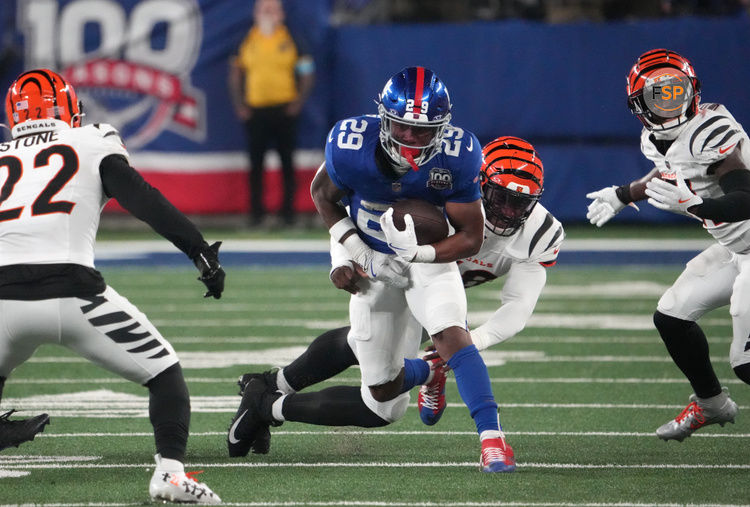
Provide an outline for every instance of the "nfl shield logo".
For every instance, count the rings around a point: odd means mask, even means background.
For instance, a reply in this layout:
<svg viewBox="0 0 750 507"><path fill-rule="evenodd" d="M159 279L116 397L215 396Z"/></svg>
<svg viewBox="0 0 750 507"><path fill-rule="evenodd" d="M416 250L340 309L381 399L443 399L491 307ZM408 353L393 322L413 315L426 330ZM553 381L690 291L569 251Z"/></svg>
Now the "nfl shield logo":
<svg viewBox="0 0 750 507"><path fill-rule="evenodd" d="M402 186L400 182L393 182L392 185L392 191L395 192L401 192L402 188Z"/></svg>

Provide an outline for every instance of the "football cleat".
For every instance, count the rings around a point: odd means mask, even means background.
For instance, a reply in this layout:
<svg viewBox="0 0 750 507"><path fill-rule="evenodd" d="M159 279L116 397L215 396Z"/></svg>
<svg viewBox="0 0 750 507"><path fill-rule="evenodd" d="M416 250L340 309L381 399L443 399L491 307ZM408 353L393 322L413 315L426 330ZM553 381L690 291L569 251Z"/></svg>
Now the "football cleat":
<svg viewBox="0 0 750 507"><path fill-rule="evenodd" d="M249 376L245 374L240 379L240 387L242 394L242 400L229 428L227 440L229 456L234 457L246 456L252 449L254 453L265 454L269 452L270 446L270 432L268 428L272 425L277 426L282 423L273 420L271 416L271 406L280 393L271 392L263 374ZM247 382L242 384L243 377Z"/></svg>
<svg viewBox="0 0 750 507"><path fill-rule="evenodd" d="M266 384L267 390L273 392L277 390L276 378L277 370L270 370L260 373L248 373L241 375L237 383L240 389L239 394L241 397L244 393L245 386L254 378L260 378Z"/></svg>
<svg viewBox="0 0 750 507"><path fill-rule="evenodd" d="M259 374L249 373L241 375L237 383L240 389L239 394L241 397L244 393L245 387L253 378L260 378L266 385L266 392L276 392L277 387L276 380L276 370L270 370ZM251 452L258 454L267 454L270 450L270 431L268 427L263 427L259 431L255 440L251 446Z"/></svg>
<svg viewBox="0 0 750 507"><path fill-rule="evenodd" d="M506 443L504 438L486 438L481 442L482 446L481 452L480 463L481 471L487 473L510 473L515 471L515 460L512 448Z"/></svg>
<svg viewBox="0 0 750 507"><path fill-rule="evenodd" d="M166 466L164 462L174 462L174 460L163 460L158 453L154 458L157 465L149 485L149 492L152 499L157 501L177 503L208 504L220 504L222 499L205 484L198 481L192 476L202 472L183 472L181 462L177 468Z"/></svg>
<svg viewBox="0 0 750 507"><path fill-rule="evenodd" d="M45 426L50 423L48 414L42 414L28 419L10 420L8 419L15 411L14 409L0 415L0 451L11 446L17 447L22 443L33 440L37 434L43 431Z"/></svg>
<svg viewBox="0 0 750 507"><path fill-rule="evenodd" d="M434 366L440 359L434 359L430 361L433 367L433 378L428 384L422 385L419 392L417 404L420 418L425 425L434 425L439 421L446 407L445 395L446 375L444 366Z"/></svg>
<svg viewBox="0 0 750 507"><path fill-rule="evenodd" d="M656 430L656 435L665 441L674 440L681 442L686 438L691 436L697 430L707 425L716 424L723 426L728 422L734 423L734 419L738 412L738 405L729 397L727 387L721 390L727 395L724 403L719 409L710 409L706 407L701 407L695 394L692 394L689 398L690 402L676 418L664 424Z"/></svg>

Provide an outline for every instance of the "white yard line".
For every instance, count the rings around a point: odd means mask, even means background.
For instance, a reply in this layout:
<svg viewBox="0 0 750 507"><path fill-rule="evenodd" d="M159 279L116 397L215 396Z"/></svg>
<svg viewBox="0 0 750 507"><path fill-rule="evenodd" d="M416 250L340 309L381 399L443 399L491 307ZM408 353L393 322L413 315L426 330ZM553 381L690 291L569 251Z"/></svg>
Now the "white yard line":
<svg viewBox="0 0 750 507"><path fill-rule="evenodd" d="M683 378L611 378L553 377L549 378L543 377L492 377L490 382L501 384L558 384L562 383L575 384L589 384L594 383L603 384L684 384L688 381ZM20 378L13 377L10 382L21 384L41 385L76 384L132 384L128 380L119 378ZM188 376L185 380L189 383L216 384L237 383L237 377L192 377ZM359 377L335 377L326 381L327 383L350 384L359 382ZM737 378L722 380L723 384L745 384ZM455 383L455 378L448 378L447 383Z"/></svg>
<svg viewBox="0 0 750 507"><path fill-rule="evenodd" d="M539 351L512 351L504 352L486 351L481 353L489 367L503 364L516 362L527 363L554 363L569 362L602 363L672 363L672 358L662 355L633 355L629 356L599 355L573 356L561 355L548 356ZM281 364L291 362L298 354L288 358L288 362L283 360L289 354L284 354L280 363L277 355L269 353L267 349L256 350L211 352L182 352L178 353L184 369L199 368L219 368L234 365L245 365L251 370L254 365ZM89 363L87 359L75 356L33 356L26 363L57 364L55 363ZM728 358L721 356L712 356L711 361L718 364L726 362ZM195 366L191 364L193 359L199 360ZM212 364L212 359L216 359L216 364Z"/></svg>
<svg viewBox="0 0 750 507"><path fill-rule="evenodd" d="M236 502L222 502L221 505L239 507L324 507L328 506L341 507L365 507L369 506L380 507L684 507L686 504L666 503L639 503L619 502L615 503L565 502L438 502L393 502L367 500L363 501L347 500L323 501L302 501ZM143 502L136 503L55 503L33 504L40 507L98 507L143 506ZM747 504L724 504L713 503L709 504L689 504L693 507L747 507ZM0 507L17 507L17 504L0 504Z"/></svg>
<svg viewBox="0 0 750 507"><path fill-rule="evenodd" d="M443 468L447 467L456 468L478 468L477 462L445 462L433 461L431 462L294 462L272 463L264 462L198 463L188 463L187 466L194 468L313 468L319 467L340 468ZM703 470L750 470L750 464L734 464L668 463L618 464L614 463L602 464L560 463L517 463L517 468L564 469L690 469ZM82 463L19 464L5 465L0 460L0 466L8 470L21 469L101 469L142 468L149 469L153 467L153 463L127 464L106 463L100 464Z"/></svg>
<svg viewBox="0 0 750 507"><path fill-rule="evenodd" d="M280 430L273 433L273 437L330 435L339 436L423 436L427 437L444 436L476 437L476 431L426 431L349 430L295 431L288 431ZM622 437L655 438L654 432L597 432L545 431L541 432L525 431L504 431L505 435L518 436L564 436L587 437ZM74 433L41 433L36 438L117 438L126 437L153 438L153 432L124 432L120 433L110 432L78 432ZM691 438L750 438L750 433L694 433ZM191 432L189 437L202 437L225 436L227 431L211 431L207 432ZM5 463L0 457L0 464Z"/></svg>

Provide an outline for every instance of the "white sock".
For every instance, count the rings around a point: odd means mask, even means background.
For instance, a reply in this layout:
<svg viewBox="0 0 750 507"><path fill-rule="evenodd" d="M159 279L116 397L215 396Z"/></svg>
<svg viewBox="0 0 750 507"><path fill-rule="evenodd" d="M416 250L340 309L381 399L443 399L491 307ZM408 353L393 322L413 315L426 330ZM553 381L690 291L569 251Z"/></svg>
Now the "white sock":
<svg viewBox="0 0 750 507"><path fill-rule="evenodd" d="M504 438L504 432L501 430L484 430L480 435L480 441L484 440L488 438L492 439L499 438Z"/></svg>
<svg viewBox="0 0 750 507"><path fill-rule="evenodd" d="M163 472L178 473L184 473L184 467L183 463L173 459L164 458L159 454L155 455L155 460L157 465L156 469Z"/></svg>
<svg viewBox="0 0 750 507"><path fill-rule="evenodd" d="M285 420L282 411L284 399L287 397L287 394L284 394L278 398L272 405L272 415L273 419L279 422L284 422Z"/></svg>
<svg viewBox="0 0 750 507"><path fill-rule="evenodd" d="M276 379L277 389L285 394L291 394L296 392L288 383L283 373L283 367L277 371Z"/></svg>
<svg viewBox="0 0 750 507"><path fill-rule="evenodd" d="M718 409L723 407L729 397L726 391L722 390L721 394L708 398L700 398L696 396L699 406L704 409Z"/></svg>

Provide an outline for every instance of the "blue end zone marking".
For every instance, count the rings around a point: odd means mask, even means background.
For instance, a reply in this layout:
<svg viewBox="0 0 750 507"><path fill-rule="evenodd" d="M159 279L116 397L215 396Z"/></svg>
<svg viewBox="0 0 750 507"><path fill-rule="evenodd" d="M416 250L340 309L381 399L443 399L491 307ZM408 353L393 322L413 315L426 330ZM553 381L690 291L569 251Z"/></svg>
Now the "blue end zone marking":
<svg viewBox="0 0 750 507"><path fill-rule="evenodd" d="M558 256L557 266L633 265L682 265L699 253L699 250L639 251L589 251L585 250L567 251L562 250ZM228 266L250 266L263 267L286 266L317 266L326 267L330 265L330 255L326 252L250 252L229 251L221 253L221 264ZM181 252L169 253L144 252L144 253L125 255L120 258L112 256L95 261L97 266L167 266L171 267L192 266L191 262Z"/></svg>

